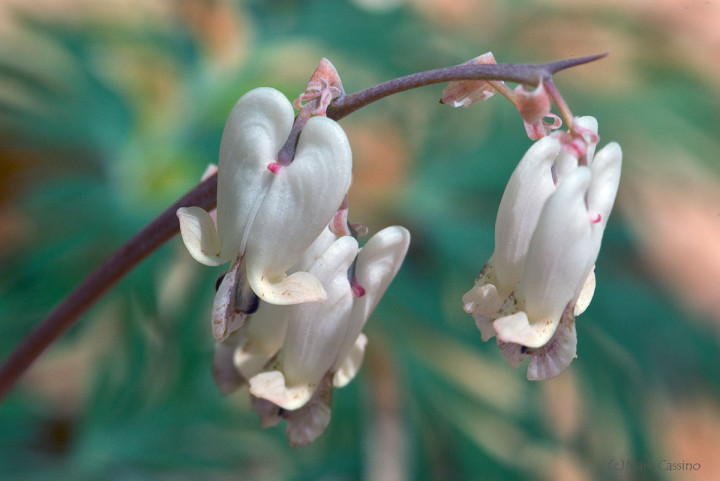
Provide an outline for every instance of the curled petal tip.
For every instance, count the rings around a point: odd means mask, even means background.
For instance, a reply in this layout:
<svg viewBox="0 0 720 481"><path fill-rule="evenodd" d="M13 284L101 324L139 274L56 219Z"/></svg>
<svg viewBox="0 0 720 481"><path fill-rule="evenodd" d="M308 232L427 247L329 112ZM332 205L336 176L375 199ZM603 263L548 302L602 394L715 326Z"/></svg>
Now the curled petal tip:
<svg viewBox="0 0 720 481"><path fill-rule="evenodd" d="M267 275L249 276L249 281L253 290L261 300L271 304L282 305L288 305L309 302L319 302L327 300L327 294L319 280L314 276L307 272L300 271L287 276L276 282L271 282Z"/></svg>
<svg viewBox="0 0 720 481"><path fill-rule="evenodd" d="M583 313L589 305L593 297L596 286L596 279L593 267L584 282L582 287L577 295L577 300L576 300L573 312L574 316L577 316Z"/></svg>
<svg viewBox="0 0 720 481"><path fill-rule="evenodd" d="M465 312L474 316L495 317L502 303L502 299L499 297L496 286L492 284L484 284L475 287L463 295L462 299Z"/></svg>
<svg viewBox="0 0 720 481"><path fill-rule="evenodd" d="M622 149L620 145L616 142L610 142L600 151L605 153L602 154L608 156L611 160L608 161L611 163L621 163L622 159ZM600 156L600 153L597 154Z"/></svg>
<svg viewBox="0 0 720 481"><path fill-rule="evenodd" d="M213 220L210 214L203 209L198 207L187 207L178 209L176 213L179 220L181 236L184 244L194 259L203 264L211 266L221 265L230 259L224 259L221 255L221 246L219 237Z"/></svg>
<svg viewBox="0 0 720 481"><path fill-rule="evenodd" d="M278 371L270 371L261 373L253 377L249 381L249 385L250 393L255 396L269 401L286 410L295 410L300 408L308 402L314 393L314 389L307 385L303 385L287 387L285 378L282 372Z"/></svg>

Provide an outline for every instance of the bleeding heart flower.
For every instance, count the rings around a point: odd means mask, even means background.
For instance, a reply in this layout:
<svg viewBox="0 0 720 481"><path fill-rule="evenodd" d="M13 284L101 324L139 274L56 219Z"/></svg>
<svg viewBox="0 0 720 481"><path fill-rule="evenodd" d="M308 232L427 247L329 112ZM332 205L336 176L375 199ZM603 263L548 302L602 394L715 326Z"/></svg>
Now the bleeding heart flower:
<svg viewBox="0 0 720 481"><path fill-rule="evenodd" d="M201 263L212 266L232 262L228 273L220 286L213 311L216 338L222 339L242 324L247 313L252 312L257 305L254 296L267 303L282 305L325 300L327 295L319 280L309 272L299 271L287 275L288 270L308 248L335 215L347 192L351 177L351 151L345 133L337 123L325 117L310 118L300 135L293 162L281 169L273 169L277 155L289 135L294 116L291 104L280 92L269 88L260 88L244 94L230 113L221 142L218 178L217 227L209 213L198 207L181 208L177 211L183 240L190 254Z"/></svg>
<svg viewBox="0 0 720 481"><path fill-rule="evenodd" d="M586 148L589 167L577 165L577 160L563 150L561 139L547 136L535 143L521 161L510 179L499 208L496 226L496 249L472 289L463 296L464 309L474 317L484 341L496 335L501 349L511 365L518 365L527 354L533 357L528 373L530 379L546 379L560 373L575 356L576 343L574 317L582 313L589 303L595 286L594 265L598 255L604 229L615 199L619 182L622 154L617 143L610 143L593 158L594 147ZM591 117L578 119L583 128L597 131L596 121Z"/></svg>

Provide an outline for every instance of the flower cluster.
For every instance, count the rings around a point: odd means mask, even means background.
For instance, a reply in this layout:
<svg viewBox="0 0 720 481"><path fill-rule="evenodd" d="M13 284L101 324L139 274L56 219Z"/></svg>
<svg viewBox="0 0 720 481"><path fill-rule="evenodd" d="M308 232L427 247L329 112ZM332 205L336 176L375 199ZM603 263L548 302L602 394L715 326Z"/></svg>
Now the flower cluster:
<svg viewBox="0 0 720 481"><path fill-rule="evenodd" d="M398 225L381 230L361 248L353 235L355 229L347 224L347 193L351 177L351 151L345 134L336 122L323 116L310 117L300 134L292 162L286 165L276 164L276 157L291 132L294 117L291 104L279 91L263 87L244 94L230 113L221 142L218 172L218 199L216 216L194 206L177 210L184 244L195 259L208 266L232 262L218 287L212 314L213 333L218 341L214 362L215 378L225 393L247 383L264 425L273 425L283 418L288 420L287 434L294 446L310 443L323 432L329 421L332 386L342 387L354 377L362 361L367 338L361 333L365 322L400 267L409 246L409 232Z"/></svg>
<svg viewBox="0 0 720 481"><path fill-rule="evenodd" d="M597 122L593 117L576 118L575 131L585 133L583 155L587 165L578 165L578 158L567 149L568 137L564 135L553 135L542 138L531 147L512 174L500 203L496 224L494 252L475 282L475 286L463 296L464 310L473 316L484 340L497 336L497 342L507 361L515 368L529 355L528 378L534 380L550 379L563 371L576 355L576 335L574 319L588 307L595 286L594 265L598 255L603 234L618 189L622 155L619 145L611 142L594 156L594 144L597 140ZM570 139L578 143L577 134Z"/></svg>
<svg viewBox="0 0 720 481"><path fill-rule="evenodd" d="M328 426L333 388L349 384L361 366L368 338L362 333L365 323L399 269L409 248L410 235L404 227L392 226L379 231L361 249L356 238L366 233L366 227L348 222L347 192L351 182L352 154L345 132L327 116L330 103L346 99L339 76L330 62L323 58L304 91L293 104L301 111L295 118L292 105L280 92L269 88L255 89L242 97L230 113L221 142L218 181L217 211L209 212L195 206L177 210L183 240L192 257L205 265L231 264L218 286L212 313L213 334L217 340L212 373L224 394L247 385L264 427L285 419L291 445L305 445L317 438ZM593 117L574 118L548 75L541 74L532 89L522 84L513 90L496 80L468 80L449 82L441 102L462 108L500 93L514 104L524 121L527 134L536 142L516 167L503 196L497 217L494 252L470 291L463 296L464 310L473 316L484 340L494 337L508 362L516 367L529 355L528 379L549 379L564 370L576 355L575 316L586 310L595 288L594 266L619 183L622 153L618 145L611 143L594 156L598 125ZM549 111L553 100L570 126L569 132L552 132L560 127L560 118ZM496 63L490 52L467 62L479 65Z"/></svg>

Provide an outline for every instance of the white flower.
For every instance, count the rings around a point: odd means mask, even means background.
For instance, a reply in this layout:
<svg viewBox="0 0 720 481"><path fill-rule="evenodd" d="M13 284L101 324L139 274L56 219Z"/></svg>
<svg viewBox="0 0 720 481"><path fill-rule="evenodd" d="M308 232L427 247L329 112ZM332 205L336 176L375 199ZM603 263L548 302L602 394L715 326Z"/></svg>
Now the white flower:
<svg viewBox="0 0 720 481"><path fill-rule="evenodd" d="M235 348L227 341L216 350L215 370L217 379L223 390L228 391L248 380L251 394L260 400L254 401L265 425L271 425L281 418L288 419L288 434L292 444L307 444L324 431L330 416L329 401L332 386L342 387L351 381L362 364L367 339L362 330L368 318L399 269L409 246L409 232L401 227L393 226L376 233L359 252L357 241L349 235L331 240L327 231L312 245L316 248L330 241L325 251L314 259L308 271L321 281L327 293L327 301L272 307L269 312L264 304L234 336ZM315 254L308 254L305 259L311 261ZM353 284L363 286L359 293ZM233 373L228 365L233 365L237 372Z"/></svg>
<svg viewBox="0 0 720 481"><path fill-rule="evenodd" d="M622 154L619 146L614 143L608 145L593 159L593 148L587 150L588 166L577 167L577 160L561 151L561 141L554 137L546 137L535 143L524 157L511 177L500 205L496 225L496 244L495 251L471 290L463 296L465 310L474 317L485 341L496 334L503 354L512 365L518 365L527 354L533 356L528 371L529 379L545 379L559 374L574 359L576 342L574 320L589 304L595 284L593 267L599 252L603 232L615 198L619 181ZM580 122L584 128L597 131L594 118L582 118Z"/></svg>
<svg viewBox="0 0 720 481"><path fill-rule="evenodd" d="M257 311L251 314L241 327L216 345L213 361L213 370L216 381L223 393L229 393L247 383L248 379L263 371L270 360L276 355L283 345L288 323L292 310L287 306L270 304L265 302L260 302ZM317 260L337 238L329 228L325 228L302 256L288 272L308 271Z"/></svg>
<svg viewBox="0 0 720 481"><path fill-rule="evenodd" d="M268 168L289 136L294 117L292 105L280 92L269 88L259 88L245 94L231 111L221 141L218 178L217 229L210 215L202 209L195 207L178 209L183 241L191 255L205 265L219 265L232 261L226 286L220 286L224 296L230 296L236 284L246 278L255 294L263 301L274 304L289 304L324 300L326 294L320 282L310 273L299 271L289 276L285 274L325 227L338 209L349 187L351 174L351 150L343 130L331 119L318 117L309 119L300 135L294 160L291 164L273 172Z"/></svg>
<svg viewBox="0 0 720 481"><path fill-rule="evenodd" d="M358 248L357 240L350 236L343 236L333 243L309 271L319 278L325 287L329 297L324 302L298 304L287 309L291 311L284 343L277 360L277 369L258 374L250 379L250 390L253 395L267 399L287 410L295 410L303 405L311 398L316 386L334 363L348 327L348 321L353 303L353 295L348 276L348 271L357 254Z"/></svg>

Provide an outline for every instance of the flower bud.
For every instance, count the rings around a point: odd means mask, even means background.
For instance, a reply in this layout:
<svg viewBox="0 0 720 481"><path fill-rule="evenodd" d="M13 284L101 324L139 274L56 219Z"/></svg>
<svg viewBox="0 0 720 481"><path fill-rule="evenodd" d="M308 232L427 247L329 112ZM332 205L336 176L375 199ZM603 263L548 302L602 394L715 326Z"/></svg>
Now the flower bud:
<svg viewBox="0 0 720 481"><path fill-rule="evenodd" d="M451 81L443 91L441 103L449 105L453 107L467 107L477 102L483 101L492 96L496 93L496 89L487 81L483 80L466 80L462 81ZM488 52L463 63L463 65L472 65L495 64L497 63L492 53Z"/></svg>

